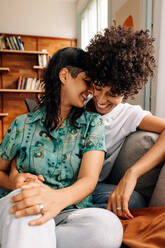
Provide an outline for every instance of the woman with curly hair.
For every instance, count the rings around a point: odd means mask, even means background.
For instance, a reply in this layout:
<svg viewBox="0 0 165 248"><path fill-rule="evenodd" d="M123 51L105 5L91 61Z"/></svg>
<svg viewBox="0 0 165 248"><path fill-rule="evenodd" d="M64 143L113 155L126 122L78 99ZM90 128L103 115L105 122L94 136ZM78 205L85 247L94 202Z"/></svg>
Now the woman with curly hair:
<svg viewBox="0 0 165 248"><path fill-rule="evenodd" d="M7 248L15 247L20 248L38 247L43 248L47 247L52 248L88 248L95 247L102 248L111 247L116 248L120 247L122 240L122 226L118 218L113 213L103 209L95 208L92 201L91 194L95 187L103 164L105 147L104 140L104 126L101 117L97 114L84 111L84 102L88 96L89 78L87 74L88 70L88 55L82 50L77 48L69 47L60 50L54 54L47 67L44 79L44 94L41 99L40 106L34 112L17 117L8 130L0 146L0 185L12 192L0 199L0 248ZM12 169L13 173L8 177L8 171L10 167L10 162L16 157L17 172L13 162Z"/></svg>
<svg viewBox="0 0 165 248"><path fill-rule="evenodd" d="M138 178L153 168L165 158L165 120L159 118L154 116L149 112L144 110L139 106L131 105L127 103L122 103L127 97L138 93L146 84L149 78L153 76L155 65L155 60L153 54L154 50L153 43L154 39L150 36L148 31L134 31L129 28L118 26L114 26L105 29L103 33L99 33L91 40L87 50L91 60L91 64L90 77L93 82L93 100L88 104L87 108L91 110L91 107L101 115L104 122L106 139L106 144L107 152L103 167L98 184L94 193L94 200L96 205L104 207L112 211L119 216L129 218L133 217L128 208L137 208L146 206L144 199L139 193L134 191ZM117 186L104 183L110 174L112 168L126 137L137 129L154 132L160 134L159 138L153 147L139 160L127 170Z"/></svg>

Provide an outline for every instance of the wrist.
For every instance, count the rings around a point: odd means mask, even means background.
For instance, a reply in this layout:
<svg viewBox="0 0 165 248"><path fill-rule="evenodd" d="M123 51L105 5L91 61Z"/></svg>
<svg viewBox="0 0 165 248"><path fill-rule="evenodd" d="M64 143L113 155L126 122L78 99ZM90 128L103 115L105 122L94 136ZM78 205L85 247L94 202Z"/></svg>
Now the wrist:
<svg viewBox="0 0 165 248"><path fill-rule="evenodd" d="M138 179L140 176L140 174L137 168L133 166L134 167L129 168L125 173L125 175L131 175L129 176L136 178L134 179Z"/></svg>

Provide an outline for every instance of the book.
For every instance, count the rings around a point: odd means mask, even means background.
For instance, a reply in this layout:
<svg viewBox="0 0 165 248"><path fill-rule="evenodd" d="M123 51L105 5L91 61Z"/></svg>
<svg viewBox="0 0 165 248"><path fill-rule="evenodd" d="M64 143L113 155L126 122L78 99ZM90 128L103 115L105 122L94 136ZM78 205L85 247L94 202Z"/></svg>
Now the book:
<svg viewBox="0 0 165 248"><path fill-rule="evenodd" d="M24 77L22 78L21 89L25 89L26 87L26 78Z"/></svg>
<svg viewBox="0 0 165 248"><path fill-rule="evenodd" d="M9 45L8 44L7 40L5 36L3 36L4 43L5 45L5 49L10 49Z"/></svg>
<svg viewBox="0 0 165 248"><path fill-rule="evenodd" d="M22 78L23 78L21 74L18 79L17 85L17 89L21 89Z"/></svg>
<svg viewBox="0 0 165 248"><path fill-rule="evenodd" d="M18 47L17 41L15 36L13 36L14 43L17 51L18 49L19 51L19 45Z"/></svg>
<svg viewBox="0 0 165 248"><path fill-rule="evenodd" d="M5 45L4 36L2 34L0 37L0 49L5 49L6 48Z"/></svg>
<svg viewBox="0 0 165 248"><path fill-rule="evenodd" d="M19 48L19 50L23 50L22 49L21 43L19 37L15 36L17 37L15 37Z"/></svg>
<svg viewBox="0 0 165 248"><path fill-rule="evenodd" d="M12 36L9 36L9 39L12 46L12 50L16 50L15 44L13 39Z"/></svg>
<svg viewBox="0 0 165 248"><path fill-rule="evenodd" d="M6 40L8 48L12 50L12 45L11 45L9 37L6 37Z"/></svg>
<svg viewBox="0 0 165 248"><path fill-rule="evenodd" d="M25 89L28 90L32 89L31 88L31 84L33 80L33 78L29 78L31 77L27 78L26 83Z"/></svg>
<svg viewBox="0 0 165 248"><path fill-rule="evenodd" d="M38 90L40 86L40 79L36 79L35 88L35 90Z"/></svg>
<svg viewBox="0 0 165 248"><path fill-rule="evenodd" d="M33 79L31 83L31 88L29 89L34 90L35 90L36 80L38 79L34 78Z"/></svg>
<svg viewBox="0 0 165 248"><path fill-rule="evenodd" d="M20 43L21 49L22 50L24 50L24 46L22 40L21 42L21 37L19 36L17 37Z"/></svg>

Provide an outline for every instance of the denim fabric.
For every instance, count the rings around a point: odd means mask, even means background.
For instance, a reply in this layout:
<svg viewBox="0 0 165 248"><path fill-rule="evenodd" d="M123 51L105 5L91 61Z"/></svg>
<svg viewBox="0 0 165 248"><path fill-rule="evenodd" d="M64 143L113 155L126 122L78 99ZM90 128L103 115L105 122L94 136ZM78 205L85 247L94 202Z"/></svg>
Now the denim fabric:
<svg viewBox="0 0 165 248"><path fill-rule="evenodd" d="M112 193L116 186L116 185L102 183L98 183L96 187L94 192L93 193L93 198L94 206L97 207L102 208L106 208L108 200L109 195ZM144 197L139 193L135 191L134 191L129 201L129 208L141 208L146 207L146 203Z"/></svg>

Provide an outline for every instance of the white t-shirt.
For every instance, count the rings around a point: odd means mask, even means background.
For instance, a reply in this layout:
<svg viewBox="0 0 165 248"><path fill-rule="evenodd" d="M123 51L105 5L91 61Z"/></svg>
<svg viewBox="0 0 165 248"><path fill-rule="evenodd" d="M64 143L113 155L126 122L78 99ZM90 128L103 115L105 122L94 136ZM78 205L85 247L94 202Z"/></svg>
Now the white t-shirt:
<svg viewBox="0 0 165 248"><path fill-rule="evenodd" d="M121 103L115 107L112 111L107 114L103 115L102 118L104 122L105 130L105 137L106 147L107 151L106 156L104 163L103 168L100 175L99 181L102 181L106 179L110 173L111 170L122 146L126 138L130 133L135 132L142 120L146 115L150 115L152 114L148 111L143 110L140 106L136 105L131 105L127 103Z"/></svg>

